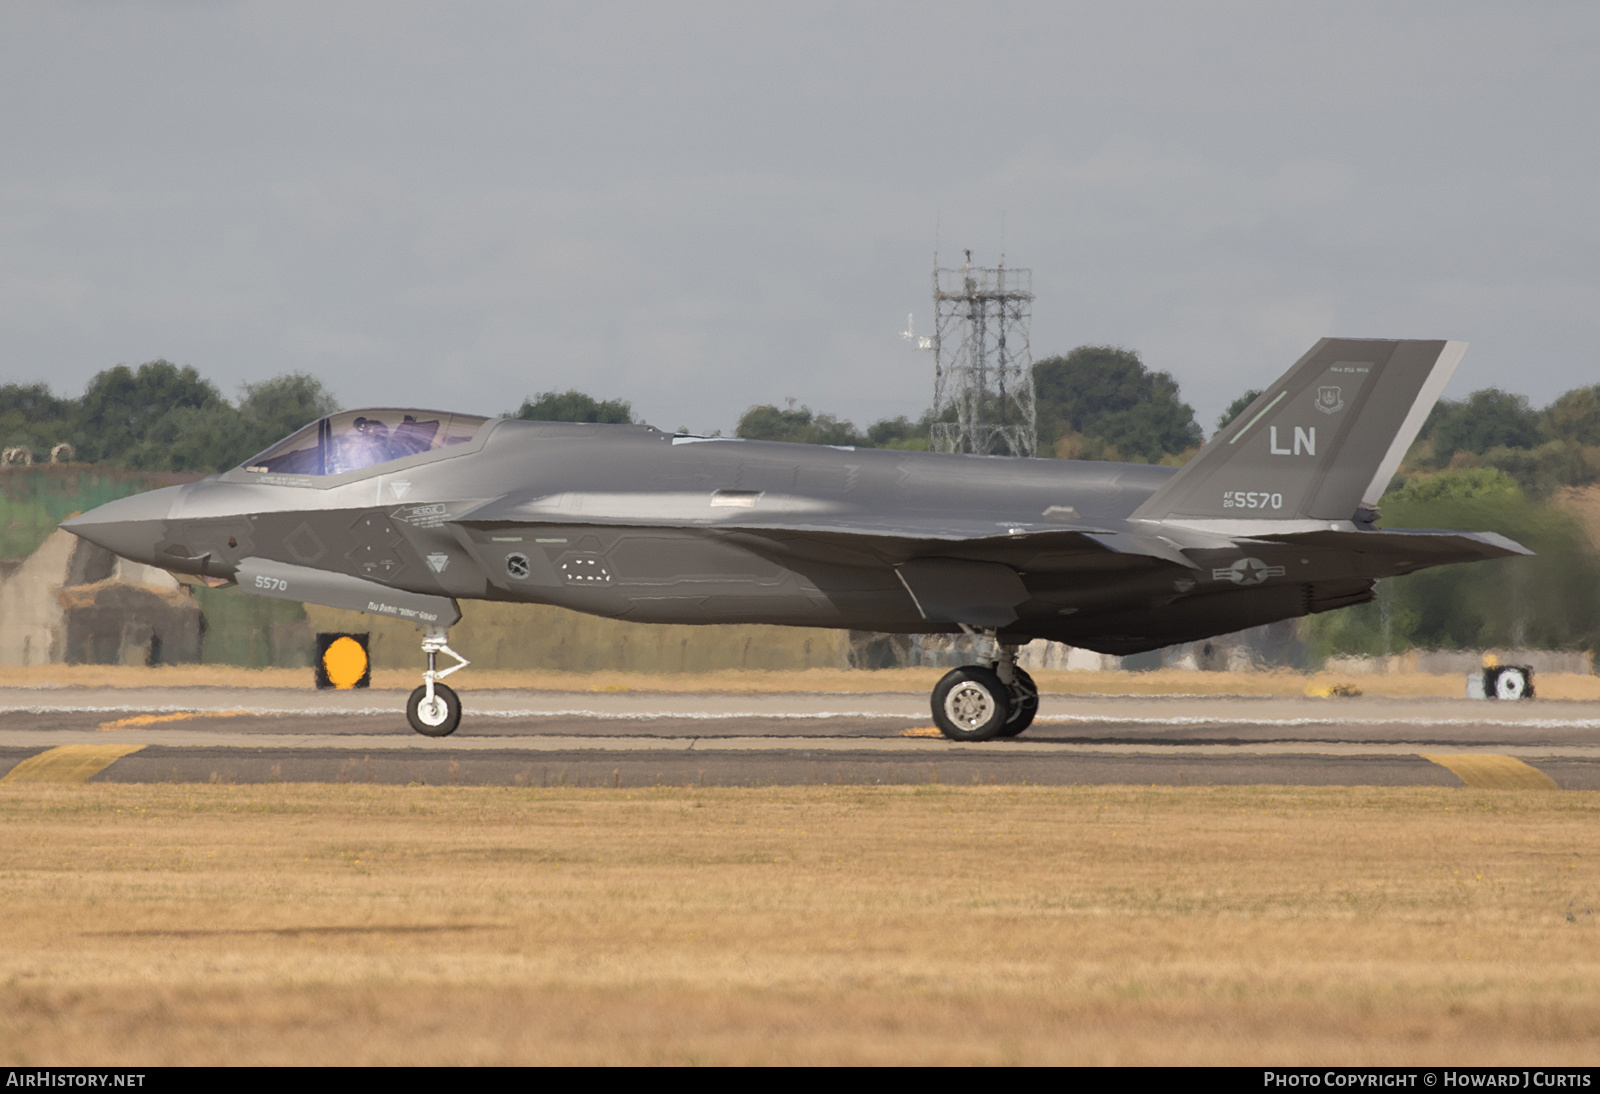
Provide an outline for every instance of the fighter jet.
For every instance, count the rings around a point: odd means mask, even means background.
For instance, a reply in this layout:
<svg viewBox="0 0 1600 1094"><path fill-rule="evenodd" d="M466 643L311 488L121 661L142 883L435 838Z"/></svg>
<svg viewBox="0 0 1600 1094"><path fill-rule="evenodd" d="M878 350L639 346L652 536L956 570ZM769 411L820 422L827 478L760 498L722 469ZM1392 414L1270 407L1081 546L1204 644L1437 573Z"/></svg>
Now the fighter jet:
<svg viewBox="0 0 1600 1094"><path fill-rule="evenodd" d="M125 557L212 585L416 622L427 667L406 711L418 733L443 737L458 728L462 704L443 678L469 663L447 644L462 598L538 603L637 622L713 624L757 623L976 636L979 662L949 671L932 691L932 716L945 737L964 742L1016 736L1038 710L1037 688L1017 662L1018 647L1036 638L1125 655L1372 600L1376 580L1429 567L1530 553L1496 533L1378 528L1378 501L1466 349L1459 341L1323 339L1182 467L826 447L670 434L647 426L544 423L410 409L346 410L315 422L236 468L194 483L119 499L64 523L70 531Z"/></svg>

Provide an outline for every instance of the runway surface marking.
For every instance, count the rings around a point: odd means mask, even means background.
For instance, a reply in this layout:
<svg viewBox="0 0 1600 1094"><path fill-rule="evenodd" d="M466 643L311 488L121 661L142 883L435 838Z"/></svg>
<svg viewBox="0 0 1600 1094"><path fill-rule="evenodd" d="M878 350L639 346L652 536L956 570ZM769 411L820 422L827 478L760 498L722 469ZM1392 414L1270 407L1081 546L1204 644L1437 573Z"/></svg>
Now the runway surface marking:
<svg viewBox="0 0 1600 1094"><path fill-rule="evenodd" d="M132 716L101 723L97 726L97 731L103 732L142 727L160 723L187 720L197 718L222 718L251 715L255 712L244 710L227 710L225 711L194 711L164 714L149 714Z"/></svg>
<svg viewBox="0 0 1600 1094"><path fill-rule="evenodd" d="M65 784L84 783L122 757L144 749L144 744L76 744L56 747L22 761L0 779L0 783L46 783Z"/></svg>
<svg viewBox="0 0 1600 1094"><path fill-rule="evenodd" d="M1096 755L1157 756L1420 756L1416 744L1370 741L1264 741L1243 743L1158 741L1071 741L1019 738L974 743L949 741L941 735L925 737L681 736L666 737L550 735L423 738L410 734L233 733L160 726L122 731L142 745L188 748L234 748L256 751L286 748L341 751L380 750L422 754L452 752L655 752L659 753L774 752L991 756L1029 754L1040 756ZM86 730L13 730L0 732L0 746L19 748L88 745L105 737ZM1562 758L1600 762L1600 745L1494 744L1497 755L1533 760ZM1436 746L1425 758L1448 768L1457 756L1483 755L1479 746Z"/></svg>
<svg viewBox="0 0 1600 1094"><path fill-rule="evenodd" d="M900 736L907 737L919 737L936 738L943 735L936 727L920 727L912 727L901 731Z"/></svg>
<svg viewBox="0 0 1600 1094"><path fill-rule="evenodd" d="M1456 753L1452 754L1419 754L1424 758L1449 770L1471 788L1486 789L1558 789L1557 784L1549 776L1515 757L1499 754Z"/></svg>

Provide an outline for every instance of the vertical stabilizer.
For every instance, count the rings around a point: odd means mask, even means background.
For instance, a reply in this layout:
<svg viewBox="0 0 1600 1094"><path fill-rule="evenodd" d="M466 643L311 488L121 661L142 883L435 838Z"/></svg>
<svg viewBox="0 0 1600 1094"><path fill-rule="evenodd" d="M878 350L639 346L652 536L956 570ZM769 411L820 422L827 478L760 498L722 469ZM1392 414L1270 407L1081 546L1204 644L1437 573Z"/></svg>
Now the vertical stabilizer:
<svg viewBox="0 0 1600 1094"><path fill-rule="evenodd" d="M1183 468L1133 514L1135 519L1352 519L1361 508L1374 508L1466 350L1464 341L1324 339L1221 431Z"/></svg>

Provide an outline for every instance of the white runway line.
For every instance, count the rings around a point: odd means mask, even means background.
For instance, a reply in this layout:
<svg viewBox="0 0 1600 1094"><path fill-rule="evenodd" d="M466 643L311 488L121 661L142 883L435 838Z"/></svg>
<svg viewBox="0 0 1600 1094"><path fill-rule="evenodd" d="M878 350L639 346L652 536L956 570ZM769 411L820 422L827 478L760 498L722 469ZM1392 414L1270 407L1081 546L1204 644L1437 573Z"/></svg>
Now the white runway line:
<svg viewBox="0 0 1600 1094"><path fill-rule="evenodd" d="M1600 729L1600 718L1508 718L1442 717L1385 715L1324 717L1178 716L1155 716L1092 713L1088 714L1039 714L1035 723L1188 727L1212 725L1250 727L1375 726L1403 724L1424 727L1476 726L1480 727L1550 729L1559 728ZM600 721L646 721L676 719L715 721L758 719L805 721L850 718L931 721L929 714L878 710L840 710L800 711L748 710L607 711L588 708L564 708L478 709L464 704L464 714L478 718L581 718ZM73 713L104 714L152 714L191 713L199 715L242 712L262 716L389 716L403 713L399 706L338 707L334 706L281 707L271 706L119 705L33 704L29 705L0 705L0 713L50 714Z"/></svg>

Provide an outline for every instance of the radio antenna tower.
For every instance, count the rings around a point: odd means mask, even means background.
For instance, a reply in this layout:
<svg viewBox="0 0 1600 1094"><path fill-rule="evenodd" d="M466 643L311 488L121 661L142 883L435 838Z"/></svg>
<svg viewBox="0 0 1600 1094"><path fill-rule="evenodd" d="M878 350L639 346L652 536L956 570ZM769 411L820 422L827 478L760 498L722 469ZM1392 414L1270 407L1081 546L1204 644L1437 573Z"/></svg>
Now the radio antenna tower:
<svg viewBox="0 0 1600 1094"><path fill-rule="evenodd" d="M1030 346L1031 302L1031 269L1007 269L1002 256L997 268L972 267L970 249L960 270L936 267L933 271L935 386L930 444L932 451L1032 458L1037 450L1035 397Z"/></svg>

